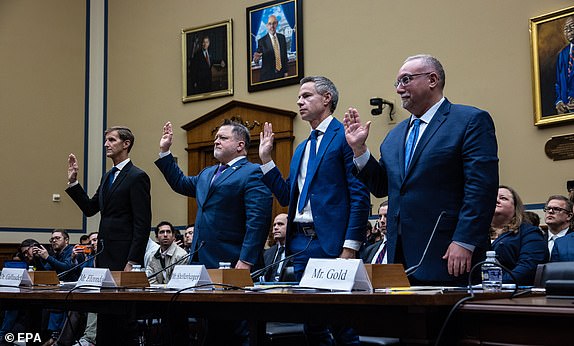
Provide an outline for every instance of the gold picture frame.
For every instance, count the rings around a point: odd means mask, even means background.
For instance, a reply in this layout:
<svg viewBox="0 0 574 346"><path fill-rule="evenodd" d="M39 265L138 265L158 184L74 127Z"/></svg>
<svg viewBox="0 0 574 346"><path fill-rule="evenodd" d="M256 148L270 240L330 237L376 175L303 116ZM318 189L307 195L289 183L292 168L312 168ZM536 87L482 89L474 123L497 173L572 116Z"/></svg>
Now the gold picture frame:
<svg viewBox="0 0 574 346"><path fill-rule="evenodd" d="M536 17L530 19L530 30L532 59L534 122L536 126L555 125L565 122L574 121L574 99L569 103L562 103L569 110L565 112L559 111L565 108L557 105L563 97L568 78L572 79L570 83L574 86L574 71L568 76L563 74L564 61L563 54L569 45L564 25L569 17L574 18L574 6ZM572 105L571 109L565 105Z"/></svg>
<svg viewBox="0 0 574 346"><path fill-rule="evenodd" d="M189 102L224 96L233 95L233 63L232 40L232 19L204 26L186 29L182 30L182 76L183 91L182 102Z"/></svg>

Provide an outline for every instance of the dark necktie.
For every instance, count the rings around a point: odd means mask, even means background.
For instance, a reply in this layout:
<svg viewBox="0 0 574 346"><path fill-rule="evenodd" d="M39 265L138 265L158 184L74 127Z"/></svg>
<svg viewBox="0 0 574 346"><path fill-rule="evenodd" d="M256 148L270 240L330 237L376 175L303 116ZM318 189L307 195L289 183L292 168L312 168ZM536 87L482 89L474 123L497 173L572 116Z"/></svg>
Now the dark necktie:
<svg viewBox="0 0 574 346"><path fill-rule="evenodd" d="M386 247L387 243L385 240L383 244L383 249L381 251L378 255L375 262L377 264L382 264L383 262L384 257L386 252Z"/></svg>
<svg viewBox="0 0 574 346"><path fill-rule="evenodd" d="M308 199L308 192L311 179L311 174L314 170L315 161L316 155L317 142L317 138L320 133L319 129L311 132L309 139L310 143L310 147L308 160L307 165L307 171L303 188L300 195L299 200L299 205L298 210L300 214L307 203Z"/></svg>
<svg viewBox="0 0 574 346"><path fill-rule="evenodd" d="M415 119L413 123L413 127L408 136L405 148L405 173L407 172L414 150L418 137L420 126L421 120L417 118L418 119Z"/></svg>
<svg viewBox="0 0 574 346"><path fill-rule="evenodd" d="M107 191L110 191L114 181L115 175L115 174L119 169L115 166L111 168L108 178L107 185Z"/></svg>
<svg viewBox="0 0 574 346"><path fill-rule="evenodd" d="M220 164L217 171L214 176L211 182L211 185L223 172L223 171L229 167L227 164Z"/></svg>
<svg viewBox="0 0 574 346"><path fill-rule="evenodd" d="M276 262L280 261L285 250L285 247L283 246L278 246L278 249L275 258L274 262ZM280 262L282 263L276 263L273 267L272 271L273 277L281 275L278 272L284 263Z"/></svg>

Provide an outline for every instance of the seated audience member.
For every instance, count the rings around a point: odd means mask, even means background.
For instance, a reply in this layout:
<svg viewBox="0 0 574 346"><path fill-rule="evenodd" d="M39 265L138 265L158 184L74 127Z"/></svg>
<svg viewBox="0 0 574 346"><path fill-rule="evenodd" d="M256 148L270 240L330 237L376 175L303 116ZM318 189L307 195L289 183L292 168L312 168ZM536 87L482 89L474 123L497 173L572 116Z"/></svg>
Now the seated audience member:
<svg viewBox="0 0 574 346"><path fill-rule="evenodd" d="M364 263L381 264L386 264L387 262L386 246L387 238L386 240L388 202L384 201L381 205L379 209L379 218L377 221L375 228L378 228L381 235L380 239L367 248L362 252L361 257Z"/></svg>
<svg viewBox="0 0 574 346"><path fill-rule="evenodd" d="M548 231L546 235L549 254L551 254L556 240L572 232L570 225L573 217L573 204L567 197L560 195L554 195L549 197L544 208L545 216L545 222L548 228Z"/></svg>
<svg viewBox="0 0 574 346"><path fill-rule="evenodd" d="M277 215L274 220L272 233L275 244L269 248L264 253L264 260L265 266L271 265L273 263L278 262L285 258L285 246L287 223L287 214L282 213ZM264 275L264 279L268 282L276 281L295 281L291 262L288 260L276 264L267 269Z"/></svg>
<svg viewBox="0 0 574 346"><path fill-rule="evenodd" d="M33 253L41 259L45 270L55 270L58 274L73 268L72 258L73 246L69 244L69 236L66 230L57 229L52 232L50 240L51 246L54 253L53 255L49 254L48 250L40 244L33 249ZM81 270L77 270L66 274L61 278L61 281L77 281Z"/></svg>
<svg viewBox="0 0 574 346"><path fill-rule="evenodd" d="M533 225L533 226L540 227L540 218L538 214L534 212L530 211L525 211L524 214L524 221L525 221Z"/></svg>
<svg viewBox="0 0 574 346"><path fill-rule="evenodd" d="M501 264L512 272L512 276L508 272L503 272L503 283L515 283L519 285L533 285L537 265L548 261L548 253L542 230L524 221L524 209L522 201L516 191L509 187L501 185L498 190L497 202L490 229L492 242L491 247L496 253L497 259Z"/></svg>
<svg viewBox="0 0 574 346"><path fill-rule="evenodd" d="M51 246L54 254L50 255L45 247L41 245L33 248L33 253L41 258L46 270L54 270L59 274L69 270L74 266L72 259L73 246L69 242L69 236L66 230L61 229L57 229L52 232L50 240ZM51 334L51 338L43 344L47 346L52 345L56 342L63 327L65 320L65 312L61 311L58 311L49 313L48 330ZM82 268L78 268L60 277L60 281L77 281Z"/></svg>
<svg viewBox="0 0 574 346"><path fill-rule="evenodd" d="M159 243L159 248L150 260L146 268L146 275L150 276L159 272L180 260L188 254L175 243L175 233L173 225L166 221L161 221L154 230L157 239ZM164 284L168 282L173 271L173 266L157 275L149 278L150 284Z"/></svg>
<svg viewBox="0 0 574 346"><path fill-rule="evenodd" d="M57 346L65 346L74 344L74 346L94 346L96 341L97 313L88 313L72 311L67 314L65 323L57 342ZM75 246L72 255L77 254L77 263L85 262L80 266L83 268L95 268L95 262L97 259L97 250L98 232L92 232L87 235L88 241L86 245L90 247L92 251L88 254L84 253L84 250L79 250ZM86 254L89 257L85 258Z"/></svg>
<svg viewBox="0 0 574 346"><path fill-rule="evenodd" d="M30 317L28 311L22 310L5 310L3 314L2 324L0 328L0 346L5 341L4 337L8 333L25 332ZM41 260L38 256L34 256L34 248L40 245L39 242L33 239L26 239L19 245L18 256L26 263L28 267L31 267L35 270L44 270L43 264Z"/></svg>
<svg viewBox="0 0 574 346"><path fill-rule="evenodd" d="M88 235L83 235L80 237L79 244L82 245L88 245L90 244Z"/></svg>
<svg viewBox="0 0 574 346"><path fill-rule="evenodd" d="M190 251L193 238L194 230L194 224L190 224L186 229L184 233L184 237L183 246L184 250L189 253Z"/></svg>
<svg viewBox="0 0 574 346"><path fill-rule="evenodd" d="M144 256L144 262L145 266L144 269L147 268L147 267L153 256L157 251L159 248L159 244L151 239L152 238L148 238L148 240Z"/></svg>

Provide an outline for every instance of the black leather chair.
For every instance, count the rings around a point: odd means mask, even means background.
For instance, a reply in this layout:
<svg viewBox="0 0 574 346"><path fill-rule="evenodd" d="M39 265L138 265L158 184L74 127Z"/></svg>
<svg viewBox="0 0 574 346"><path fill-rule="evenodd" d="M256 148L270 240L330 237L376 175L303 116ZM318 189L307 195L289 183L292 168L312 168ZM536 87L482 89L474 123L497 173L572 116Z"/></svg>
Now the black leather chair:
<svg viewBox="0 0 574 346"><path fill-rule="evenodd" d="M545 288L547 280L574 280L574 262L551 262L547 263L538 265L535 277L534 286L540 288Z"/></svg>

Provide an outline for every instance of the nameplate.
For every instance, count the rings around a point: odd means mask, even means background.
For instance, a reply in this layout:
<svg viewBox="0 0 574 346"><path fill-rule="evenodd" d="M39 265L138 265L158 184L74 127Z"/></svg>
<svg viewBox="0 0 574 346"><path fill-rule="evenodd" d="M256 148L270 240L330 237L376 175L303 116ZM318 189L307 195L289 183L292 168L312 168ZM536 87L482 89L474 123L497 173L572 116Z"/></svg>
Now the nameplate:
<svg viewBox="0 0 574 346"><path fill-rule="evenodd" d="M372 292L372 286L364 266L361 259L324 259L310 258L302 278L299 285L305 287L334 290L350 291L355 290L360 290Z"/></svg>
<svg viewBox="0 0 574 346"><path fill-rule="evenodd" d="M212 283L212 282L204 265L176 265L172 273L171 278L166 287L170 289L175 289L179 290L181 289L190 288L202 285L208 285Z"/></svg>
<svg viewBox="0 0 574 346"><path fill-rule="evenodd" d="M3 286L17 287L21 285L30 286L32 285L32 281L26 269L22 268L3 268L0 274L0 285Z"/></svg>
<svg viewBox="0 0 574 346"><path fill-rule="evenodd" d="M86 288L90 288L90 285L92 288L111 287L117 287L117 286L109 269L105 268L83 268L75 287L86 286Z"/></svg>

